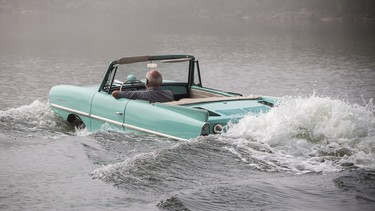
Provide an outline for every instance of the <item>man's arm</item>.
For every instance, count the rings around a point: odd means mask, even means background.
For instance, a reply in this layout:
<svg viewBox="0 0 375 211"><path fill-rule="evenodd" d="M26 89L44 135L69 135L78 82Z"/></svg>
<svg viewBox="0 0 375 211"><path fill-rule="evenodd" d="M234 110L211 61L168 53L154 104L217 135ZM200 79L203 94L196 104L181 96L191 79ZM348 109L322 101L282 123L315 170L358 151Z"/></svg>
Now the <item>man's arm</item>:
<svg viewBox="0 0 375 211"><path fill-rule="evenodd" d="M120 94L119 91L113 91L112 94L113 97L117 99L120 98Z"/></svg>
<svg viewBox="0 0 375 211"><path fill-rule="evenodd" d="M121 92L116 90L112 92L112 96L117 99L121 98L134 99L144 99L143 92L139 91L121 91Z"/></svg>

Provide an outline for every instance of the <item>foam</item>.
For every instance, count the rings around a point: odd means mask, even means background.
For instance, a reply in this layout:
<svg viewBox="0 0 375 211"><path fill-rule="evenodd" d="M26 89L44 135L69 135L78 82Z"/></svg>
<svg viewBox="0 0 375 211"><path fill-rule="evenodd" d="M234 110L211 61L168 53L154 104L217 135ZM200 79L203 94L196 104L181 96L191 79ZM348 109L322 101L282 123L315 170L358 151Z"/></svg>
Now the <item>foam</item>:
<svg viewBox="0 0 375 211"><path fill-rule="evenodd" d="M326 172L339 171L349 166L359 168L374 168L375 158L375 126L374 107L371 100L368 104L363 106L328 97L320 97L313 95L309 97L285 97L280 104L269 112L258 115L247 115L241 121L236 124L230 124L228 129L221 139L230 141L235 147L247 150L248 156L252 156L265 162L275 171L284 170L300 173L311 172ZM261 147L269 150L259 150L260 145ZM243 160L244 155L239 156Z"/></svg>
<svg viewBox="0 0 375 211"><path fill-rule="evenodd" d="M67 133L67 125L62 119L58 118L50 108L48 101L42 101L36 100L29 105L24 105L16 108L12 108L5 111L0 111L0 124L3 125L4 133L13 131L13 132L23 136L52 137L56 135L56 133L63 134Z"/></svg>

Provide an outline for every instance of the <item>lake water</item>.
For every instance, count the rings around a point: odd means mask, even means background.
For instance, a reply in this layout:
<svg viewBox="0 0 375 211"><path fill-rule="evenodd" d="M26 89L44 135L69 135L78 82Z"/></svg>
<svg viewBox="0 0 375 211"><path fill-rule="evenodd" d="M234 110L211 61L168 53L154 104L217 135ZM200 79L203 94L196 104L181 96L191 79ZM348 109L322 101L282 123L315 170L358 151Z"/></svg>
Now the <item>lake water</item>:
<svg viewBox="0 0 375 211"><path fill-rule="evenodd" d="M105 19L89 17L77 19L70 17L63 18L20 15L0 15L0 179L0 210L375 210L375 122L373 100L375 96L375 35L373 26L321 25L256 25L247 23L196 21L144 24L140 21L112 22L110 18ZM52 86L60 84L82 85L99 83L110 61L126 56L155 54L191 54L199 58L204 86L241 93L283 97L282 103L268 113L257 116L247 116L223 135L200 137L187 142L179 142L146 134L122 133L110 130L95 132L77 131L55 116L49 107L48 92Z"/></svg>

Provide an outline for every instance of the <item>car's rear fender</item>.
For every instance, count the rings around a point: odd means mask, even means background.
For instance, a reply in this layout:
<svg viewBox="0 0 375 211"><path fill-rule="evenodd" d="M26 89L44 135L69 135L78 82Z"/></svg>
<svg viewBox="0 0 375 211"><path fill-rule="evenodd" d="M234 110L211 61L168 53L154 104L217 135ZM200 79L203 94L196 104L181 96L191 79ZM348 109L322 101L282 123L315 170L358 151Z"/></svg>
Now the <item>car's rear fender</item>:
<svg viewBox="0 0 375 211"><path fill-rule="evenodd" d="M189 139L201 135L203 126L207 124L208 116L208 112L203 110L177 106L163 104L161 103L148 103L147 101L135 100L131 100L126 107L126 111L124 127L130 129L134 129L166 137L176 138L174 137L180 137L183 139Z"/></svg>

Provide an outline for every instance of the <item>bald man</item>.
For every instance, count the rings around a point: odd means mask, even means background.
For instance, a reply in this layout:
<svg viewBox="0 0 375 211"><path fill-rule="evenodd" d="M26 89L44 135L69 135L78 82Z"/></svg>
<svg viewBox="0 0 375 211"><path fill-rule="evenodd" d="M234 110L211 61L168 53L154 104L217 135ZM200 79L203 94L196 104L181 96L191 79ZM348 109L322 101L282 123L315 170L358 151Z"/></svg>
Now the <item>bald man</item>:
<svg viewBox="0 0 375 211"><path fill-rule="evenodd" d="M173 93L169 90L164 90L161 88L162 80L162 76L160 72L156 70L150 70L146 75L146 84L147 90L145 91L114 91L112 92L112 96L117 99L120 98L136 99L141 100L146 100L152 103L155 102L169 102L174 100L173 95Z"/></svg>

